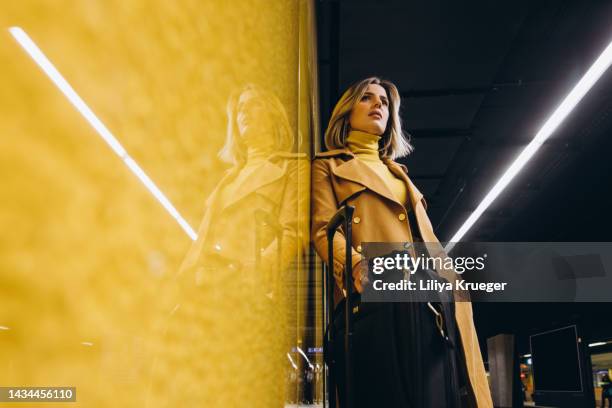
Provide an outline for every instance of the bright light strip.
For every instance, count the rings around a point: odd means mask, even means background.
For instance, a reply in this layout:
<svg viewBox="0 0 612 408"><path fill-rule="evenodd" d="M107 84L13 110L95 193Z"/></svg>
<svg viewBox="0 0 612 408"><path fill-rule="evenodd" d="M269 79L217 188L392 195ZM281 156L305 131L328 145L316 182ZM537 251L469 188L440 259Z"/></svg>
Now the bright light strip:
<svg viewBox="0 0 612 408"><path fill-rule="evenodd" d="M19 44L45 73L50 79L60 90L70 102L89 123L94 129L111 148L124 162L128 167L178 223L191 239L195 241L197 238L197 234L166 197L133 159L129 156L127 152L116 138L74 90L44 54L25 32L20 27L12 27L8 30Z"/></svg>
<svg viewBox="0 0 612 408"><path fill-rule="evenodd" d="M588 347L593 347L605 345L608 343L606 342L594 342L596 343L592 343L588 344Z"/></svg>
<svg viewBox="0 0 612 408"><path fill-rule="evenodd" d="M446 252L451 251L456 242L460 241L461 239L491 204L506 187L562 122L609 67L612 63L612 41L561 103L532 140L517 157L477 207L453 236L445 248Z"/></svg>
<svg viewBox="0 0 612 408"><path fill-rule="evenodd" d="M300 347L297 347L297 351L302 355L308 364L311 369L315 368L314 367L311 363L307 356L304 352Z"/></svg>
<svg viewBox="0 0 612 408"><path fill-rule="evenodd" d="M293 368L297 370L298 368L298 367L295 363L291 357L289 353L286 354L290 362L293 367Z"/></svg>
<svg viewBox="0 0 612 408"><path fill-rule="evenodd" d="M533 356L530 354L526 354L521 357L525 358L529 358Z"/></svg>

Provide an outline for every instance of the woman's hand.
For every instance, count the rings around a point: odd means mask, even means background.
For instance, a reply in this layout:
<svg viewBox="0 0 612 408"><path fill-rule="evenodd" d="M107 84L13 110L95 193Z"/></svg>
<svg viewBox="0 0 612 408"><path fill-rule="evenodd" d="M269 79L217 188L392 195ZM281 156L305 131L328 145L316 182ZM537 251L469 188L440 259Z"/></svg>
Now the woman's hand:
<svg viewBox="0 0 612 408"><path fill-rule="evenodd" d="M360 260L353 268L352 276L353 275L354 286L358 293L363 293L363 287L369 283L368 278L367 263L364 262L364 260Z"/></svg>

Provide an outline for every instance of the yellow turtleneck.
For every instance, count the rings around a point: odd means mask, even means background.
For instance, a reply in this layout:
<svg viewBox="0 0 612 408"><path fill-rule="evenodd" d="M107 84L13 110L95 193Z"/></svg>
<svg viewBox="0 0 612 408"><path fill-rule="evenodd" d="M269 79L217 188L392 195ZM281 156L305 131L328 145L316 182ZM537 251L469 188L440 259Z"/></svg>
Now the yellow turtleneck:
<svg viewBox="0 0 612 408"><path fill-rule="evenodd" d="M242 186L247 178L253 173L259 171L266 162L267 157L271 155L271 149L266 149L254 148L248 147L247 152L246 161L235 177L227 184L223 187L220 193L220 201L223 203L228 202Z"/></svg>
<svg viewBox="0 0 612 408"><path fill-rule="evenodd" d="M347 137L347 146L356 157L358 159L367 165L379 175L392 192L399 202L405 205L407 197L407 187L403 180L396 177L382 160L379 155L379 144L380 136L356 130L351 130Z"/></svg>

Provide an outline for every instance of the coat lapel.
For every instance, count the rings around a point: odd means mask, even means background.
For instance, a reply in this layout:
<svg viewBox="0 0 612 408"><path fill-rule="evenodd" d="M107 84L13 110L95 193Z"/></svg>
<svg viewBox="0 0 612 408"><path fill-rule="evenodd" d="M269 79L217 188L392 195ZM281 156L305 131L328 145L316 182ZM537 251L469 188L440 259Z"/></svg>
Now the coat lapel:
<svg viewBox="0 0 612 408"><path fill-rule="evenodd" d="M426 212L426 203L423 195L412 182L400 165L388 159L384 159L390 169L396 176L401 178L407 183L410 200L415 212L415 216L417 220L418 227L426 247L427 251L431 257L438 257L445 258L447 255L442 245L435 234L430 220ZM440 268L436 271L450 282L454 282L457 278L457 274L451 269ZM469 300L469 293L459 290L454 290L455 301L462 301Z"/></svg>
<svg viewBox="0 0 612 408"><path fill-rule="evenodd" d="M281 167L268 160L258 168L252 171L241 183L236 190L234 195L226 202L222 203L222 210L234 204L243 199L251 193L260 189L264 186L273 183L284 176L286 169L285 167Z"/></svg>
<svg viewBox="0 0 612 408"><path fill-rule="evenodd" d="M192 245L181 265L179 274L195 264L202 251L204 242L206 241L212 219L222 211L260 188L277 180L283 176L286 169L278 166L268 160L258 169L245 178L231 199L226 202L221 202L221 189L237 177L240 172L239 168L234 167L226 171L226 172L209 196L205 203L205 213L198 229L198 238Z"/></svg>
<svg viewBox="0 0 612 408"><path fill-rule="evenodd" d="M384 197L400 205L402 205L397 199L384 181L368 165L355 158L353 158L336 167L331 170L338 177L359 184Z"/></svg>
<svg viewBox="0 0 612 408"><path fill-rule="evenodd" d="M211 193L206 201L205 208L205 214L198 230L198 243L203 242L207 236L211 220L228 207L236 203L255 191L263 187L276 181L284 175L286 171L286 166L280 167L268 160L258 169L245 178L233 196L226 202L222 202L221 197L221 190L239 175L241 169L235 167L228 170Z"/></svg>
<svg viewBox="0 0 612 408"><path fill-rule="evenodd" d="M402 180L406 183L409 195L413 208L416 207L417 203L422 203L426 210L426 205L424 201L424 196L416 187L412 182L404 170L401 165L387 158L383 158L383 161L394 175Z"/></svg>
<svg viewBox="0 0 612 408"><path fill-rule="evenodd" d="M433 231L433 228L426 212L426 202L423 195L412 182L402 167L388 158L382 159L388 167L395 175L406 183L408 191L408 195L413 209L414 209L419 230L424 242L434 243L439 242Z"/></svg>
<svg viewBox="0 0 612 408"><path fill-rule="evenodd" d="M205 209L203 217L197 232L197 239L192 244L179 269L179 275L195 264L202 250L203 244L208 233L210 224L214 214L218 214L220 203L219 197L221 188L233 179L238 173L238 169L234 167L226 171L224 175L209 196L205 203Z"/></svg>
<svg viewBox="0 0 612 408"><path fill-rule="evenodd" d="M332 169L332 171L337 177L357 183L398 204L404 206L404 204L400 203L381 177L366 164L356 159L353 153L348 149L342 149L342 153L352 157L352 159L346 161L342 164ZM408 197L414 210L421 236L425 242L439 242L433 231L433 228L426 212L427 205L423 195L412 182L404 170L401 165L388 158L382 158L383 161L394 175L405 182L407 189ZM335 155L339 151L334 151Z"/></svg>

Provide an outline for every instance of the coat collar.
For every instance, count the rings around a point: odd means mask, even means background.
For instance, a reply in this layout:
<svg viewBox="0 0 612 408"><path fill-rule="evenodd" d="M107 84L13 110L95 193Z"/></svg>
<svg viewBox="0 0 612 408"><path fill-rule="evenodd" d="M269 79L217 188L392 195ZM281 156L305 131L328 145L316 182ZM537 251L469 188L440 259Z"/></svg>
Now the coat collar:
<svg viewBox="0 0 612 408"><path fill-rule="evenodd" d="M400 205L404 205L398 201L384 181L366 164L356 159L355 155L347 148L340 148L316 154L316 158L324 158L338 156L344 156L350 158L338 166L333 168L332 172L337 176L360 184L382 196ZM392 173L406 183L409 198L414 209L421 202L426 210L427 205L423 195L412 182L408 176L408 172L406 166L396 162L385 156L382 160Z"/></svg>
<svg viewBox="0 0 612 408"><path fill-rule="evenodd" d="M248 174L236 189L233 196L229 198L226 202L222 203L222 209L228 208L243 199L250 194L269 184L273 183L284 176L286 171L287 161L282 161L280 166L268 160L266 160L256 168L252 169L250 174ZM227 180L222 180L231 183L234 178L238 176L240 170L235 169ZM220 187L225 184L219 183Z"/></svg>
<svg viewBox="0 0 612 408"><path fill-rule="evenodd" d="M357 183L394 202L401 205L387 185L375 171L373 170L366 164L355 158L348 160L336 167L332 168L332 171L337 177Z"/></svg>
<svg viewBox="0 0 612 408"><path fill-rule="evenodd" d="M302 154L280 153L274 153L266 159L261 168L257 169L248 176L241 184L235 195L227 202L221 202L220 197L221 193L221 189L237 177L241 169L240 167L234 167L227 170L209 196L205 203L205 212L198 230L198 238L192 245L181 265L179 275L188 268L194 265L202 251L203 245L208 238L209 228L214 218L222 211L250 194L266 185L274 182L285 175L287 168L289 159L304 159L306 156ZM276 162L279 157L282 164L280 167Z"/></svg>
<svg viewBox="0 0 612 408"><path fill-rule="evenodd" d="M316 158L324 158L343 155L349 156L352 158L356 157L355 156L352 151L351 151L347 148L338 148L340 149L336 149L323 152L320 152L316 154Z"/></svg>
<svg viewBox="0 0 612 408"><path fill-rule="evenodd" d="M220 203L220 211L230 206L243 199L250 194L260 189L264 186L273 183L284 176L286 172L287 160L282 160L279 164L275 163L276 155L272 155L265 160L258 168L252 170L250 174L242 181L231 198L225 202ZM212 206L214 202L218 202L218 196L221 188L229 183L237 177L242 169L234 167L228 170L209 197L205 205Z"/></svg>
<svg viewBox="0 0 612 408"><path fill-rule="evenodd" d="M424 198L424 196L417 188L411 180L408 175L407 167L388 158L382 158L383 161L394 175L399 178L403 180L407 184L409 196L413 208L417 208L416 207L418 203L422 203L425 209L427 209L427 204Z"/></svg>

